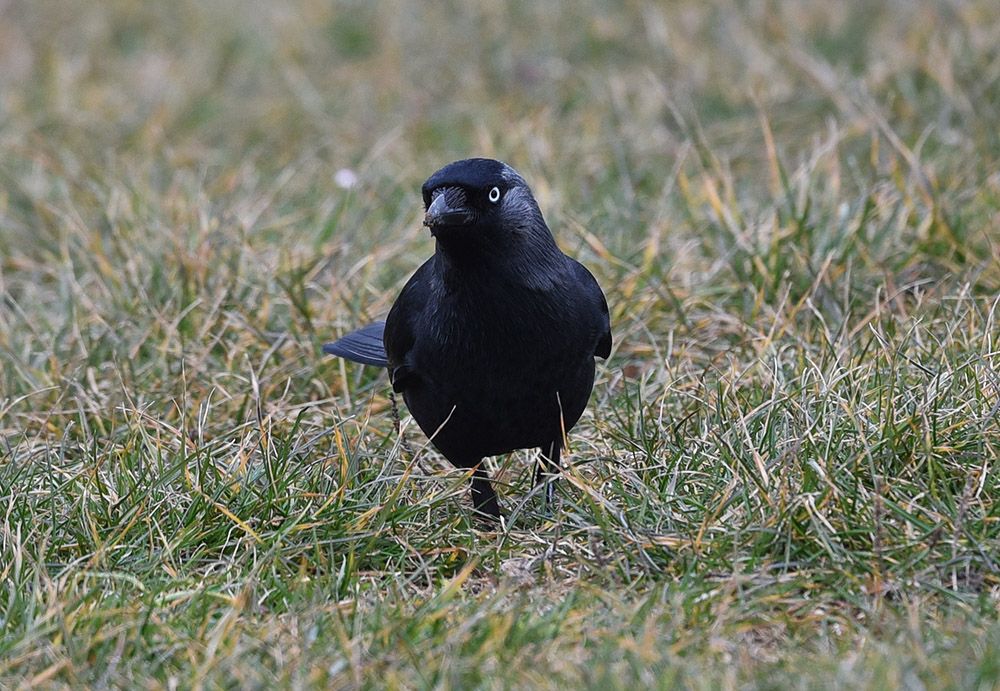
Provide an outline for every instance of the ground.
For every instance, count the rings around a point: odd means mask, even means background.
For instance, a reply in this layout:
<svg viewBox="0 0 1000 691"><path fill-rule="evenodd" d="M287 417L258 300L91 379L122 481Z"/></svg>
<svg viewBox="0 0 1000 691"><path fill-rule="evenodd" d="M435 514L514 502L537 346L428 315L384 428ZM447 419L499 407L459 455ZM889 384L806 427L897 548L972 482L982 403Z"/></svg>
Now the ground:
<svg viewBox="0 0 1000 691"><path fill-rule="evenodd" d="M579 688L991 688L1000 686L1000 373L997 368L1000 280L1000 6L994 0L575 2L410 2L8 0L0 10L0 686ZM511 521L492 531L470 518L466 476L437 456L404 411L396 432L385 373L322 356L320 344L386 313L403 282L434 248L421 222L420 182L444 163L475 154L509 161L530 183L562 249L588 266L608 293L615 343L583 419L569 435L570 457L551 512L531 490L532 457L525 452L490 461Z"/></svg>

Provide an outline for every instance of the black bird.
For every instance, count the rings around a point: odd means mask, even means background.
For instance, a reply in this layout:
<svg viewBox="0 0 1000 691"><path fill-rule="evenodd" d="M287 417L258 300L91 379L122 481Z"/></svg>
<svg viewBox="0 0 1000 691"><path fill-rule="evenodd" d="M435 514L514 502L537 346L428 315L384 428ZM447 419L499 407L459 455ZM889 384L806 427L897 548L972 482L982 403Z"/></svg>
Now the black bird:
<svg viewBox="0 0 1000 691"><path fill-rule="evenodd" d="M501 516L497 497L481 464L484 457L537 446L542 454L535 477L536 486L558 471L564 436L579 419L589 399L595 375L595 357L608 358L612 344L608 307L601 289L588 269L559 250L524 179L512 168L496 160L475 158L453 162L433 174L423 185L424 223L436 240L436 251L406 283L384 322L376 322L322 347L325 352L364 364L387 367L394 392L400 392L413 417L438 450L458 468L475 468L471 483L475 511L496 520ZM552 500L552 483L547 484L546 501Z"/></svg>

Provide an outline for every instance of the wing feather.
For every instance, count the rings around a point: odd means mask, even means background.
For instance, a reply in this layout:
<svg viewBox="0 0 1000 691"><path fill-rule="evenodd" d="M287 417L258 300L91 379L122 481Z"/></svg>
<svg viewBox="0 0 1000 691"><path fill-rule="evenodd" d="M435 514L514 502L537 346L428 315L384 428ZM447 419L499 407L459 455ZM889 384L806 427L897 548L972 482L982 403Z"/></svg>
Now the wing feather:
<svg viewBox="0 0 1000 691"><path fill-rule="evenodd" d="M598 338L595 348L595 356L605 359L609 357L612 349L612 336L610 326L609 310L606 299L598 283L588 269L578 262L571 259L583 294L597 306L598 310L596 316L599 323L596 327Z"/></svg>

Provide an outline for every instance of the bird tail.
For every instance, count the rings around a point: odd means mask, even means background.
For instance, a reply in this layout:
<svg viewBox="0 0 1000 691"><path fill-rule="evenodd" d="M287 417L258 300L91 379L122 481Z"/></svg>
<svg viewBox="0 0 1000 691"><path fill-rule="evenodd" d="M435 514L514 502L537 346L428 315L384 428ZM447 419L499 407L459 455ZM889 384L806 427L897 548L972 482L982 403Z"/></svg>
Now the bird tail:
<svg viewBox="0 0 1000 691"><path fill-rule="evenodd" d="M388 366L387 357L383 343L384 321L377 321L361 329L348 334L331 343L324 344L321 348L324 352L366 365L379 366Z"/></svg>

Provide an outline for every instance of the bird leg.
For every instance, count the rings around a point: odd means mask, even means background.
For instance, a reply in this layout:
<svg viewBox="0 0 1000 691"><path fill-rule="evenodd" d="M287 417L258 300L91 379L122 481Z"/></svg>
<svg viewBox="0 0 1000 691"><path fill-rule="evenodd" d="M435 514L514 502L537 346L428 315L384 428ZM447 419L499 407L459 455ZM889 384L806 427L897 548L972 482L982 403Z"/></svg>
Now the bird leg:
<svg viewBox="0 0 1000 691"><path fill-rule="evenodd" d="M561 441L555 441L547 446L541 447L541 453L535 475L534 483L535 487L545 482L545 506L551 505L554 500L554 480L560 471L559 461L561 449Z"/></svg>
<svg viewBox="0 0 1000 691"><path fill-rule="evenodd" d="M481 467L477 466L471 479L471 488L474 511L480 516L495 522L499 521L502 515L499 505L498 499L487 474Z"/></svg>

